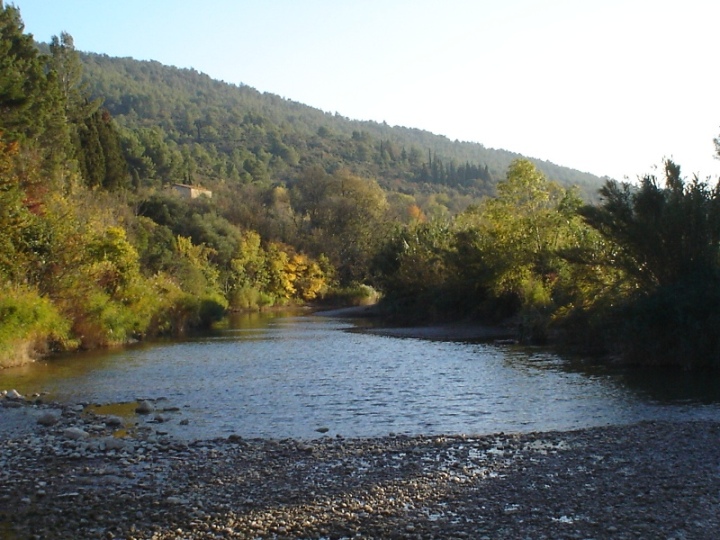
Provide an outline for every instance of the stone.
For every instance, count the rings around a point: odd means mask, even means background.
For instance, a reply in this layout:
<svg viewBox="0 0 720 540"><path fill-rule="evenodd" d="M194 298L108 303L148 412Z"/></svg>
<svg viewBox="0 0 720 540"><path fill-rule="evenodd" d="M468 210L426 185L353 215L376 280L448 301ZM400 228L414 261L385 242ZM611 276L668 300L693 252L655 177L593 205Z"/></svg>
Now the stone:
<svg viewBox="0 0 720 540"><path fill-rule="evenodd" d="M127 445L126 441L120 438L114 437L105 437L102 441L103 446L106 451L116 450L120 450L124 449Z"/></svg>
<svg viewBox="0 0 720 540"><path fill-rule="evenodd" d="M149 414L153 412L155 410L153 405L150 402L146 401L140 401L137 406L135 410L136 414Z"/></svg>
<svg viewBox="0 0 720 540"><path fill-rule="evenodd" d="M3 407L10 408L20 408L24 405L18 400L9 400L5 399L7 400L3 400L2 405Z"/></svg>
<svg viewBox="0 0 720 540"><path fill-rule="evenodd" d="M116 427L120 426L124 423L122 418L118 416L111 415L106 417L104 421L106 426L112 427Z"/></svg>
<svg viewBox="0 0 720 540"><path fill-rule="evenodd" d="M48 427L55 425L59 420L58 415L54 414L50 412L44 412L37 420L37 424Z"/></svg>
<svg viewBox="0 0 720 540"><path fill-rule="evenodd" d="M79 440L84 439L89 437L89 433L84 430L80 428L74 427L70 427L63 430L63 435L67 438L75 440Z"/></svg>
<svg viewBox="0 0 720 540"><path fill-rule="evenodd" d="M24 397L14 389L7 391L8 392L4 394L7 399L16 400L20 400L24 399Z"/></svg>
<svg viewBox="0 0 720 540"><path fill-rule="evenodd" d="M318 427L315 431L322 434L327 433L329 430L329 428L324 426L320 426L322 427Z"/></svg>

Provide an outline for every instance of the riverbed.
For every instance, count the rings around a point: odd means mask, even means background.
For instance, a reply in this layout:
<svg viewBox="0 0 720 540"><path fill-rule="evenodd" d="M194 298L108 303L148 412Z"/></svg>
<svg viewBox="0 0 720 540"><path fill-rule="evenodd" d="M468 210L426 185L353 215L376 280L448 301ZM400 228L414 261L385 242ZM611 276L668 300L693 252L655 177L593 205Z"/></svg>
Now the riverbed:
<svg viewBox="0 0 720 540"><path fill-rule="evenodd" d="M29 420L29 432L5 433L0 450L0 539L53 538L149 540L214 539L509 539L641 539L712 540L720 535L720 443L720 422L652 422L577 430L518 434L410 436L398 435L374 438L246 439L233 435L223 439L184 442L146 430L124 438L113 437L117 418L95 414L80 406L38 405L29 400L0 398L0 416L11 411Z"/></svg>

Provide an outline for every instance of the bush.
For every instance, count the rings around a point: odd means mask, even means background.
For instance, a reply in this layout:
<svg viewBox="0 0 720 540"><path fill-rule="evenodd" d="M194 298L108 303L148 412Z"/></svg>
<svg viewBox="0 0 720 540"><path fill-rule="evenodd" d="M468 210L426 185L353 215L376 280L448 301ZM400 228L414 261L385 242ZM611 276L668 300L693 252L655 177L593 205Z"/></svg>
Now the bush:
<svg viewBox="0 0 720 540"><path fill-rule="evenodd" d="M378 302L381 296L379 292L369 285L355 283L348 286L332 289L322 297L322 303L327 304L343 306L363 306L372 305Z"/></svg>
<svg viewBox="0 0 720 540"><path fill-rule="evenodd" d="M177 289L171 296L167 298L162 309L158 311L153 322L153 326L158 334L178 336L184 335L193 330L208 328L225 316L228 302L220 295L211 295L197 296L185 293Z"/></svg>
<svg viewBox="0 0 720 540"><path fill-rule="evenodd" d="M678 365L686 368L695 367L720 367L720 334L717 330L720 326L720 279L695 279L660 288L651 294L640 298L624 307L621 316L622 323L618 338L621 354L629 363L660 365Z"/></svg>
<svg viewBox="0 0 720 540"><path fill-rule="evenodd" d="M259 309L261 302L261 293L256 288L246 285L237 289L233 290L230 296L230 305L232 309L240 310Z"/></svg>
<svg viewBox="0 0 720 540"><path fill-rule="evenodd" d="M39 355L52 348L61 349L68 345L69 323L60 314L54 305L46 298L41 297L37 291L22 287L0 289L0 355L0 367L22 364L33 360Z"/></svg>

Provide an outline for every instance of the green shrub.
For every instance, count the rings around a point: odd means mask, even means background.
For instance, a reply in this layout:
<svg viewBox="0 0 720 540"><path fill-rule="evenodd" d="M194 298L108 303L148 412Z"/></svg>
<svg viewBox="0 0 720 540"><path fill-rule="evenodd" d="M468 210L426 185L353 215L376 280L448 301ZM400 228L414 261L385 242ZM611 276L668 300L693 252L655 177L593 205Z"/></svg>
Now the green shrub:
<svg viewBox="0 0 720 540"><path fill-rule="evenodd" d="M674 285L660 288L649 295L639 298L624 308L619 319L623 322L617 335L618 343L622 355L627 361L640 364L663 365L678 365L686 368L695 367L720 367L720 334L717 330L720 326L720 281L716 279L688 279Z"/></svg>
<svg viewBox="0 0 720 540"><path fill-rule="evenodd" d="M246 285L234 290L233 290L230 296L230 304L231 308L240 310L257 309L260 307L261 293L254 287Z"/></svg>
<svg viewBox="0 0 720 540"><path fill-rule="evenodd" d="M377 303L381 296L379 292L369 285L363 284L355 283L345 287L331 289L328 293L323 296L322 303L345 306L362 306L371 305Z"/></svg>
<svg viewBox="0 0 720 540"><path fill-rule="evenodd" d="M68 345L69 325L49 299L40 296L38 292L32 289L23 287L0 288L0 366L5 367L31 361L38 355L52 348L62 348Z"/></svg>

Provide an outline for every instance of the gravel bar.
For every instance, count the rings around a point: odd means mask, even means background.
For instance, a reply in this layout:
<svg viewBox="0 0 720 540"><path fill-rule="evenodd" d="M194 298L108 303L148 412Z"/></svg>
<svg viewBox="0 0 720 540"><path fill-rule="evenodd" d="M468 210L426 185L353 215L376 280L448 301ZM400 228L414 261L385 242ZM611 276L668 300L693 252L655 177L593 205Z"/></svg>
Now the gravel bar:
<svg viewBox="0 0 720 540"><path fill-rule="evenodd" d="M80 405L39 404L14 395L0 400L0 538L199 539L328 539L351 538L406 539L456 538L461 539L718 539L720 530L720 423L708 421L686 422L652 422L560 432L513 434L428 436L391 436L368 439L319 438L306 440L245 439L234 435L224 439L186 442L147 429L119 438L120 418L96 415Z"/></svg>

